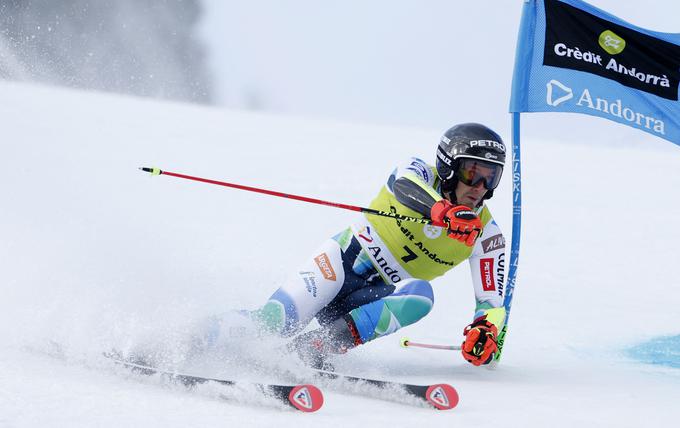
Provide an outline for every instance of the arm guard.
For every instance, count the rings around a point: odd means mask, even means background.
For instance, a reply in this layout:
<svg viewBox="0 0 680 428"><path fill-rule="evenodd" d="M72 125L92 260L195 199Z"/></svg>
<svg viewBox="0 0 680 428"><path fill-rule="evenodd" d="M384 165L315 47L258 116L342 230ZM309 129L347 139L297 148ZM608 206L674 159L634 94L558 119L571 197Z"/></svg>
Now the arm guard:
<svg viewBox="0 0 680 428"><path fill-rule="evenodd" d="M486 314L486 319L497 327L500 332L505 320L504 296L505 272L505 239L496 222L491 219L483 229L482 235L478 239L469 260L476 299L476 308L474 319Z"/></svg>
<svg viewBox="0 0 680 428"><path fill-rule="evenodd" d="M409 163L402 165L395 169L388 182L388 188L395 196L398 202L428 218L430 217L431 208L435 203L443 198L435 189L439 181L438 177L434 169L421 160L416 158L411 158Z"/></svg>

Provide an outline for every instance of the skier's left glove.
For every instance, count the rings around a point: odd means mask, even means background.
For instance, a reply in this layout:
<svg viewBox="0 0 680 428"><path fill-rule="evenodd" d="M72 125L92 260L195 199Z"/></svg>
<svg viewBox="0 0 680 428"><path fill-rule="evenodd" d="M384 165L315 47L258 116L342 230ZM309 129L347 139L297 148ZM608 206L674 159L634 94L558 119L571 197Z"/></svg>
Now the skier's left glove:
<svg viewBox="0 0 680 428"><path fill-rule="evenodd" d="M486 320L486 315L475 319L470 325L466 326L464 330L465 340L462 345L462 354L465 360L476 366L478 366L490 363L498 349L497 344L497 337L498 331L495 325Z"/></svg>

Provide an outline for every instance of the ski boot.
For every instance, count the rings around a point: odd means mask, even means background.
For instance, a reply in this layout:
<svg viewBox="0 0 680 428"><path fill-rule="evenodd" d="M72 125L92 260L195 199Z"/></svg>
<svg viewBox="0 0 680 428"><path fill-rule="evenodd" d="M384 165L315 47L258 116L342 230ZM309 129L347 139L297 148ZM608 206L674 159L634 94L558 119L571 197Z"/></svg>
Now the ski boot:
<svg viewBox="0 0 680 428"><path fill-rule="evenodd" d="M289 349L297 354L304 364L312 368L322 370L333 371L333 365L327 360L333 356L346 353L349 350L363 343L360 338L351 317L347 316L333 321L330 325L316 329L298 336L289 344Z"/></svg>

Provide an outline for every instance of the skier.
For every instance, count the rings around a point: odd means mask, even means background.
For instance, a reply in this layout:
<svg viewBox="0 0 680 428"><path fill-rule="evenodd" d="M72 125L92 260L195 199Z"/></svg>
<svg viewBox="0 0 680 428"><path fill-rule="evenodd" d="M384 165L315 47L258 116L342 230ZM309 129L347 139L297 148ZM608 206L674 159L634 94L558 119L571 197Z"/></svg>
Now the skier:
<svg viewBox="0 0 680 428"><path fill-rule="evenodd" d="M367 214L357 222L325 242L303 265L292 279L276 290L263 307L250 314L264 331L286 337L297 334L316 318L321 327L295 337L291 344L305 362L316 367L322 367L326 358L392 333L425 317L433 307L434 295L430 282L469 258L476 300L473 322L464 328L463 358L476 366L490 363L497 351L497 337L505 319L503 280L504 276L504 237L483 201L491 197L500 180L505 160L505 146L498 134L481 124L467 123L454 126L445 132L438 145L435 167L414 157L396 168L370 205L372 209L432 220L431 225Z"/></svg>

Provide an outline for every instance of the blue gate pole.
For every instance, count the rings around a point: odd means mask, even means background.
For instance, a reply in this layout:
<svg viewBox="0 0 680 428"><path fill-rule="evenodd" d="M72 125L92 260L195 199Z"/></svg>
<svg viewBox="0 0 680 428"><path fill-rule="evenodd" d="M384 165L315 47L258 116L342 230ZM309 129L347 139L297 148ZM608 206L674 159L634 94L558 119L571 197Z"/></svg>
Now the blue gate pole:
<svg viewBox="0 0 680 428"><path fill-rule="evenodd" d="M512 115L512 145L513 149L512 168L513 198L512 233L512 240L510 252L510 262L504 300L504 305L506 312L506 318L502 329L498 337L498 351L494 359L495 364L500 360L507 332L513 294L516 283L516 277L518 265L521 229L521 176L520 143L520 113L515 111Z"/></svg>

